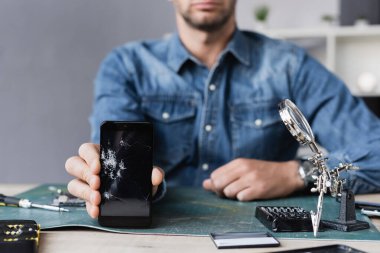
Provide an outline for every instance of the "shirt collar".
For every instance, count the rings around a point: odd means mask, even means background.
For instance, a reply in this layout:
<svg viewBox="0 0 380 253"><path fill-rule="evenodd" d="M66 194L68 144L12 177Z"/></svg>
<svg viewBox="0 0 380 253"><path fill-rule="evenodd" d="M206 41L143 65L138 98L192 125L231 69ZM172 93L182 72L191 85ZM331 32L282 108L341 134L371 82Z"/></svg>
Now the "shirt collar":
<svg viewBox="0 0 380 253"><path fill-rule="evenodd" d="M250 48L247 39L243 33L243 32L236 28L232 38L224 51L229 52L239 61L243 64L248 66L249 64L250 66Z"/></svg>
<svg viewBox="0 0 380 253"><path fill-rule="evenodd" d="M167 62L170 67L175 71L178 72L184 63L188 60L193 58L192 56L187 50L182 43L177 32L170 37L168 45L168 57Z"/></svg>
<svg viewBox="0 0 380 253"><path fill-rule="evenodd" d="M174 71L178 72L185 62L189 60L199 63L199 61L192 56L187 50L182 43L177 32L169 38L168 49L168 56L167 63ZM249 55L250 55L248 42L243 33L238 29L236 29L230 41L227 45L226 49L220 54L223 55L228 52L229 52L238 60L243 64L250 65L250 60Z"/></svg>

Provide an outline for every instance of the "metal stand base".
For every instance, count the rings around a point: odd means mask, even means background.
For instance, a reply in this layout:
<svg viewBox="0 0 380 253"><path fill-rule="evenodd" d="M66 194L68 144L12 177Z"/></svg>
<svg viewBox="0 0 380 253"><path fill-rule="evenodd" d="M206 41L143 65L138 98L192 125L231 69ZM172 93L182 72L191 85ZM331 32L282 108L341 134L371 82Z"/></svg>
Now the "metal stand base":
<svg viewBox="0 0 380 253"><path fill-rule="evenodd" d="M355 201L354 194L350 190L346 191L342 191L341 198L340 209L340 213L339 218L335 221L330 221L322 220L324 227L346 232L359 230L368 229L369 227L369 223L364 221L356 220L355 205Z"/></svg>
<svg viewBox="0 0 380 253"><path fill-rule="evenodd" d="M347 224L342 223L339 221L329 221L323 220L322 222L324 227L340 231L348 232L353 231L367 229L369 228L369 226L368 222L357 220L356 219L354 223L345 223Z"/></svg>

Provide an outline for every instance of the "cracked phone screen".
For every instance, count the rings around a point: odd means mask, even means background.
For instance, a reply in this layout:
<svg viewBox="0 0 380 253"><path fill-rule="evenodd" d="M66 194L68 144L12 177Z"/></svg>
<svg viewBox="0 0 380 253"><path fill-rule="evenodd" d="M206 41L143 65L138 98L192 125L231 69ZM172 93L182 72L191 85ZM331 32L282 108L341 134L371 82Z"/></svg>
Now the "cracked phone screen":
<svg viewBox="0 0 380 253"><path fill-rule="evenodd" d="M100 216L150 216L151 195L152 189L151 181L152 165L152 129L150 124L140 123L122 123L108 122L102 127L101 136L101 147L100 154L101 170L100 175L101 181L100 194L101 192Z"/></svg>

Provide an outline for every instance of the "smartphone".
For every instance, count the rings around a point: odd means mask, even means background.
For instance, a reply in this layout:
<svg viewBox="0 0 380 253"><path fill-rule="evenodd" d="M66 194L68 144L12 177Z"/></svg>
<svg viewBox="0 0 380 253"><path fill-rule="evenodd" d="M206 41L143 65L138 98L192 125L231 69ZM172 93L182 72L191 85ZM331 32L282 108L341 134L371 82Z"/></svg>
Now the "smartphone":
<svg viewBox="0 0 380 253"><path fill-rule="evenodd" d="M101 200L98 221L100 225L111 227L148 227L151 223L152 181L151 183L152 168L153 128L151 123L146 122L106 121L101 125L100 138L100 163L101 165L100 178L101 183L100 188Z"/></svg>

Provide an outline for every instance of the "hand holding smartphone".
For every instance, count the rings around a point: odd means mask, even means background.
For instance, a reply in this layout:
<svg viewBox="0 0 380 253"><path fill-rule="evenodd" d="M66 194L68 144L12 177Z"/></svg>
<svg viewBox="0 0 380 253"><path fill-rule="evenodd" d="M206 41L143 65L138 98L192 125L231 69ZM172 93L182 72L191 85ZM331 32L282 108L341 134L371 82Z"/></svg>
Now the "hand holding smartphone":
<svg viewBox="0 0 380 253"><path fill-rule="evenodd" d="M101 196L100 211L98 221L100 225L112 227L148 227L151 223L151 210L152 188L151 175L152 177L153 133L153 128L151 123L145 122L106 121L101 125L100 148L100 158L101 168L100 177L101 181L100 192Z"/></svg>

